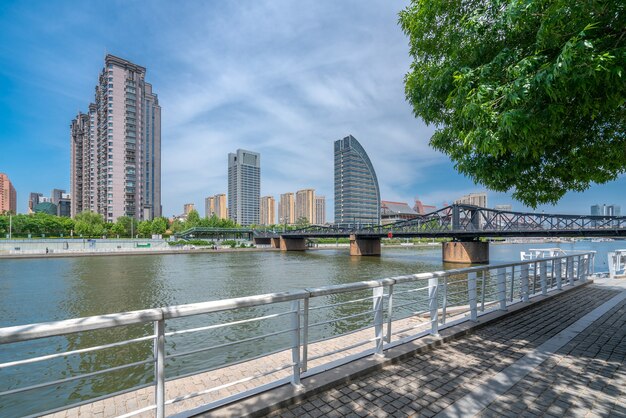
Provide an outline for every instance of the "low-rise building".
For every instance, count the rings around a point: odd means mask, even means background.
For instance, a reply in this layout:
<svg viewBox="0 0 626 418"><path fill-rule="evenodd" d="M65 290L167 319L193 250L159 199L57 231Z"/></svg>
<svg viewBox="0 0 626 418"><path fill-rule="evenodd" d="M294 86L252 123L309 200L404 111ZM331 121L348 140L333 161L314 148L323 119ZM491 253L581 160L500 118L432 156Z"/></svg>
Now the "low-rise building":
<svg viewBox="0 0 626 418"><path fill-rule="evenodd" d="M381 222L383 225L393 223L398 221L411 219L417 217L418 213L413 209L405 202L381 201Z"/></svg>

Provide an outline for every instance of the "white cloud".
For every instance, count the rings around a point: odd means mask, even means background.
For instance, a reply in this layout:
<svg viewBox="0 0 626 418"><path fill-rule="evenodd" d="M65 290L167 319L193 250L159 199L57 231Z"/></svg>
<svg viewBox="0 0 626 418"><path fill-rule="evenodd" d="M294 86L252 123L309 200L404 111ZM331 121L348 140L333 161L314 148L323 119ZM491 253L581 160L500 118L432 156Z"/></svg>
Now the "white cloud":
<svg viewBox="0 0 626 418"><path fill-rule="evenodd" d="M251 8L231 8L218 18L212 18L218 23L186 33L185 42L172 52L186 74L158 87L163 107L163 186L166 213L180 211L184 202L191 200L200 204L205 195L226 191L226 154L242 147L262 154L262 193L274 195L312 186L332 203L333 185L333 141L351 133L361 141L374 163L384 195L396 196L395 187L406 189L423 177L423 170L442 161L442 156L428 148L427 142L432 130L415 121L404 99L402 79L403 69L408 67L407 45L396 24L396 13L402 6L381 2L355 14L350 5L318 4L294 5L257 2ZM214 40L220 44L214 48L204 40ZM381 26L380 19L384 19L390 24Z"/></svg>

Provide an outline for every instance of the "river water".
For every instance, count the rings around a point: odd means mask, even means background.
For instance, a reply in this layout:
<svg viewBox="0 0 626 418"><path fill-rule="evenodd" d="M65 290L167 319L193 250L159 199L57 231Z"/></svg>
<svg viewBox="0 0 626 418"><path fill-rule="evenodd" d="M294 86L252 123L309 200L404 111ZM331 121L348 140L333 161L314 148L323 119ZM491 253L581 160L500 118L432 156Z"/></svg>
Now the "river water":
<svg viewBox="0 0 626 418"><path fill-rule="evenodd" d="M459 267L455 265L444 266L441 260L441 246L384 248L381 257L349 257L347 249L314 250L301 253L261 252L203 253L164 255L77 257L73 258L0 259L0 327L183 304L337 284ZM123 380L123 388L152 382L151 368L141 366L106 377L46 388L0 398L0 416L18 416L59 406L95 395L107 394ZM44 381L60 379L69 368L70 374L93 371L104 365L115 365L121 352L106 350L95 354L62 358L47 364L43 370L39 364L1 370L0 392ZM134 326L122 331L117 330L16 344L12 347L0 347L0 363L62 350L77 349L143 335L151 331L150 327ZM626 247L624 242L583 242L558 244L504 244L490 245L491 264L520 260L520 252L529 248L560 247L566 251L597 251L596 271L607 271L607 251ZM207 364L206 357L191 357L169 364L170 376L190 373ZM253 356L264 346L260 342L235 353L231 349L211 354L212 364L235 360L242 355ZM151 350L149 342L124 352L125 360L143 359ZM251 329L244 328L212 336L217 340L230 341L244 336ZM196 347L201 339L178 341L174 337L167 350ZM220 321L216 319L185 320L180 324L172 324L169 330ZM347 325L347 329L362 325L357 321ZM255 315L265 313L260 309Z"/></svg>

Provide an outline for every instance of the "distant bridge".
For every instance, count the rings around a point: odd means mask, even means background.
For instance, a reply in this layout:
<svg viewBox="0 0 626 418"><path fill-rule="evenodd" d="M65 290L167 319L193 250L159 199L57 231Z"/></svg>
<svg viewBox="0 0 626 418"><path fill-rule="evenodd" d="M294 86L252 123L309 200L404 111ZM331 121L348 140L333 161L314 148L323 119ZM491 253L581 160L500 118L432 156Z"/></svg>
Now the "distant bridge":
<svg viewBox="0 0 626 418"><path fill-rule="evenodd" d="M285 251L306 250L306 240L312 238L331 238L350 237L350 255L380 255L380 239L385 237L410 238L452 238L453 242L443 244L443 261L469 263L487 263L489 258L488 243L481 242L479 238L512 237L626 237L626 217L545 214L503 211L470 205L455 204L430 213L413 218L385 225L346 225L312 226L292 231L255 233L255 238L258 242L262 240Z"/></svg>
<svg viewBox="0 0 626 418"><path fill-rule="evenodd" d="M571 215L503 211L470 205L455 204L427 214L385 225L343 224L324 226L315 225L295 230L273 231L265 231L242 228L236 229L202 228L196 227L175 235L179 238L188 239L194 238L219 240L230 239L252 239L259 244L266 244L285 251L301 251L306 249L306 240L314 238L333 238L350 237L351 246L350 251L351 255L380 255L380 238L452 238L453 242L443 244L443 261L475 263L488 261L488 243L480 242L480 238L513 237L626 237L626 216L615 217L607 216Z"/></svg>
<svg viewBox="0 0 626 418"><path fill-rule="evenodd" d="M600 216L544 214L503 211L470 205L460 205L456 204L414 218L385 225L354 225L310 226L305 228L274 234L291 238L334 237L345 237L352 235L383 238L391 233L393 237L450 238L461 240L472 240L484 237L615 237L626 236L626 216L618 217Z"/></svg>

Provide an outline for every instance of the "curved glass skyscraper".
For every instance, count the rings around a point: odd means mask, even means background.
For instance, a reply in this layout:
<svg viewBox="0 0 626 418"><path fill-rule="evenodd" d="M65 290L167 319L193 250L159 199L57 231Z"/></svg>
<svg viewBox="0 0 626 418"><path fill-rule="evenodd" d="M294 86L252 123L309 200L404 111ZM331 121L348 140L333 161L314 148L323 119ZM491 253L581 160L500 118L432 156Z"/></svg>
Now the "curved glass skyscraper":
<svg viewBox="0 0 626 418"><path fill-rule="evenodd" d="M335 224L380 224L380 192L376 174L369 158L362 146L353 136L351 135L334 142L334 158L335 220Z"/></svg>

